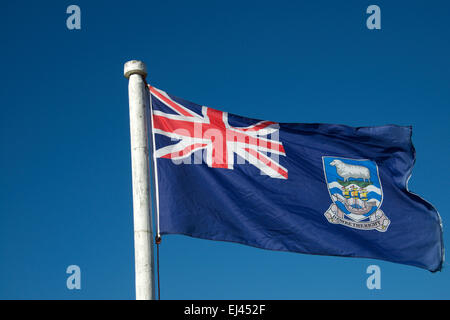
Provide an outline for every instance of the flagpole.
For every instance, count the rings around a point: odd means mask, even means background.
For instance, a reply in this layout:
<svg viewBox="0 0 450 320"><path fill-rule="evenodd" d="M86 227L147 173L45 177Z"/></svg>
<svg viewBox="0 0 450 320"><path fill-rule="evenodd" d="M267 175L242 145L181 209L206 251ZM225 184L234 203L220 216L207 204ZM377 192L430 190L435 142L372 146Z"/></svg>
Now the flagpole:
<svg viewBox="0 0 450 320"><path fill-rule="evenodd" d="M146 66L142 61L132 60L125 63L124 68L124 75L129 81L128 89L129 93L130 132L131 140L132 176L133 202L134 237L135 255L135 270L136 300L153 300L155 296L154 282L153 249L153 233L152 229L149 178L149 161L147 117L148 113L146 100L148 96L145 80L147 73Z"/></svg>

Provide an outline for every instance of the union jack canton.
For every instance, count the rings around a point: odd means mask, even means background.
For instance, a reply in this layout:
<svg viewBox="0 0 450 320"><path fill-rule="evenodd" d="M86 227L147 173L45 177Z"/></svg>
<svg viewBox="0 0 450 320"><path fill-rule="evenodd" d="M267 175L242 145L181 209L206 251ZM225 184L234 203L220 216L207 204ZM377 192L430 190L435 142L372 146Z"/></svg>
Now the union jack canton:
<svg viewBox="0 0 450 320"><path fill-rule="evenodd" d="M149 85L152 98L156 99L174 113L169 113L157 110L153 110L153 127L154 133L166 136L179 142L156 149L155 157L176 160L189 160L193 153L200 150L205 150L204 160L210 168L220 168L233 169L235 162L234 154L238 154L237 163L244 164L246 160L267 175L273 178L288 179L288 170L279 164L278 159L279 155L285 156L285 151L282 143L273 138L266 138L270 135L278 137L279 124L271 121L261 121L246 127L239 127L231 126L228 122L228 113L203 106L200 114L195 112L175 101L165 92Z"/></svg>

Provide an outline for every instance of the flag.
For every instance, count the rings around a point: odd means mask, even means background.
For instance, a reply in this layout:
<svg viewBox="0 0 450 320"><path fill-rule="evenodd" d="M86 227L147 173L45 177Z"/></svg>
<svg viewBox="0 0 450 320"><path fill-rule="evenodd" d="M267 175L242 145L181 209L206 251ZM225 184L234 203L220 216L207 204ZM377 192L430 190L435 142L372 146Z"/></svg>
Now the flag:
<svg viewBox="0 0 450 320"><path fill-rule="evenodd" d="M319 124L280 123L250 119L193 103L176 97L149 85L150 96L152 139L157 205L157 235L180 234L205 239L235 242L260 248L309 254L372 258L420 267L434 272L441 269L444 255L441 218L435 208L422 198L408 191L407 185L415 160L415 150L411 141L412 128L405 126L352 127L343 125Z"/></svg>

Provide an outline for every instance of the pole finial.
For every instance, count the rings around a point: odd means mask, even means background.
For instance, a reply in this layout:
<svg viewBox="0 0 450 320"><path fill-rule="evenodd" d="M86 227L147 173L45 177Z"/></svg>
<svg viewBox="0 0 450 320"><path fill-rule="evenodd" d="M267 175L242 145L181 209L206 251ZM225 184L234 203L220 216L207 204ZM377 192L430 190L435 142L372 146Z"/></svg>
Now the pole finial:
<svg viewBox="0 0 450 320"><path fill-rule="evenodd" d="M124 75L127 79L133 74L139 74L144 78L144 80L147 75L147 69L145 63L141 61L137 60L130 60L124 64Z"/></svg>

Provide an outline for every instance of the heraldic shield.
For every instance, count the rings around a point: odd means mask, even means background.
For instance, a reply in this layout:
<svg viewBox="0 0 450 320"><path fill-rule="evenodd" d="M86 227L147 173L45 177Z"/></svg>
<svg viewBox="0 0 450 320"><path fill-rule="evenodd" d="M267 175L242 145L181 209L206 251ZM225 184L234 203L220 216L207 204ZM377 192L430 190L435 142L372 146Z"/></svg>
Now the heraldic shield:
<svg viewBox="0 0 450 320"><path fill-rule="evenodd" d="M380 208L383 201L383 193L377 165L374 161L363 159L351 159L339 157L324 156L323 160L324 174L331 199L333 202L325 213L325 216L330 223L343 225L349 227L362 230L376 230L384 233L389 227L390 221Z"/></svg>

